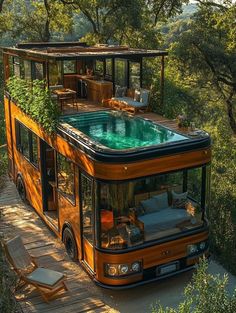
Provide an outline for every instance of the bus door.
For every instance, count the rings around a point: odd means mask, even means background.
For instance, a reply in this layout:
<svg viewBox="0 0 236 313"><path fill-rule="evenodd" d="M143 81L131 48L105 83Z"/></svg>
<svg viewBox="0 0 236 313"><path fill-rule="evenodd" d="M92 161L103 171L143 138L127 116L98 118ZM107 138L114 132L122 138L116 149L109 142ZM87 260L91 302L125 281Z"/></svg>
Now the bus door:
<svg viewBox="0 0 236 313"><path fill-rule="evenodd" d="M93 180L82 174L81 173L80 180L80 206L81 210L82 232L82 258L85 263L90 267L90 269L94 271L94 221L93 198Z"/></svg>
<svg viewBox="0 0 236 313"><path fill-rule="evenodd" d="M41 165L41 172L43 203L43 211L48 220L52 226L58 230L58 197L57 193L56 174L56 170L55 166L56 162L56 154L55 150L44 141L40 138L40 143Z"/></svg>

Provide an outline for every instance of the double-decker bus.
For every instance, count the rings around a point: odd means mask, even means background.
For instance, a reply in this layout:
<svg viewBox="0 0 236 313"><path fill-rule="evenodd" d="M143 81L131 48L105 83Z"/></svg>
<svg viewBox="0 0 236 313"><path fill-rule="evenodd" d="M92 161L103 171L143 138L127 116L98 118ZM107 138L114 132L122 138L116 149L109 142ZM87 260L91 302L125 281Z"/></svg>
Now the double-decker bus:
<svg viewBox="0 0 236 313"><path fill-rule="evenodd" d="M45 81L45 88L51 89L51 97L61 112L56 132L52 135L48 134L41 125L20 109L17 102L6 89L4 98L9 166L9 174L16 186L23 200L27 200L45 222L63 242L68 253L72 259L79 261L96 283L107 288L126 288L174 275L191 269L203 254L208 252L208 224L206 215L209 199L211 144L209 135L204 131L179 128L175 122L167 119L151 111L149 104L150 90L143 87L144 65L144 58L160 58L160 102L163 103L164 78L164 61L167 51L134 49L123 46L88 46L83 43L69 42L71 43L37 43L19 44L15 47L2 47L6 84L10 77L16 76L29 81L37 79Z"/></svg>

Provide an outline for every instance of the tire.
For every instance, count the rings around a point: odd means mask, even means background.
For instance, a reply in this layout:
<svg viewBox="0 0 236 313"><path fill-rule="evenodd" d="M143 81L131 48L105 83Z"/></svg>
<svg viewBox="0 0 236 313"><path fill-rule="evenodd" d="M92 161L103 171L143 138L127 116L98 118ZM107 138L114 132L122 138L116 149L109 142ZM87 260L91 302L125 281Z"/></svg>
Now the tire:
<svg viewBox="0 0 236 313"><path fill-rule="evenodd" d="M19 175L17 178L16 184L17 190L23 202L27 202L26 195L26 190L24 182L21 176Z"/></svg>
<svg viewBox="0 0 236 313"><path fill-rule="evenodd" d="M75 261L78 260L78 251L75 239L73 234L70 228L66 227L64 231L63 232L63 242L65 246L67 252L70 258Z"/></svg>

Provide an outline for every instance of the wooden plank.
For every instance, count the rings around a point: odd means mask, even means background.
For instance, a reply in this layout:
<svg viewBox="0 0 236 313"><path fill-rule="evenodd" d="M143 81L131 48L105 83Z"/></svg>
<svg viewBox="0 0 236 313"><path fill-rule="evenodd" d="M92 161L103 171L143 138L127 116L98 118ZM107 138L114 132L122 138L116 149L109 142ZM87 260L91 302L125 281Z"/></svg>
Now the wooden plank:
<svg viewBox="0 0 236 313"><path fill-rule="evenodd" d="M70 292L62 291L58 298L52 300L49 304L45 303L41 296L32 286L28 285L16 292L16 298L21 308L23 313L63 313L92 312L110 312L110 308L96 295L92 294L88 287L92 283L86 273L76 263L71 261L64 249L63 245L39 218L30 206L26 206L21 202L20 198L16 196L16 204L10 205L16 194L14 183L8 182L6 187L1 194L3 217L0 223L0 229L4 234L5 238L11 238L16 235L21 235L24 243L30 254L38 256L38 261L40 266L44 266L64 273L67 277L67 284Z"/></svg>

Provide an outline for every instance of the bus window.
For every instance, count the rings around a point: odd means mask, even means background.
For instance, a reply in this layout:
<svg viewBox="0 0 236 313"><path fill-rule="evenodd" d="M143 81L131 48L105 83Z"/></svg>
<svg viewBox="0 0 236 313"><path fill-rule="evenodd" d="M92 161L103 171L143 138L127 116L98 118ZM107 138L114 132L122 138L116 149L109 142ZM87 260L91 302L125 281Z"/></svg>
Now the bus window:
<svg viewBox="0 0 236 313"><path fill-rule="evenodd" d="M29 162L30 162L37 167L38 167L38 142L37 135L36 135L26 127L22 124L16 120L16 136L17 150L23 154Z"/></svg>
<svg viewBox="0 0 236 313"><path fill-rule="evenodd" d="M100 247L108 249L124 249L162 238L168 236L187 231L202 226L203 223L202 216L201 200L203 196L201 191L202 181L202 167L185 170L153 176L125 182L97 182L96 205L98 212L100 223ZM187 171L187 183L185 172ZM187 186L187 191L184 187Z"/></svg>
<svg viewBox="0 0 236 313"><path fill-rule="evenodd" d="M92 180L86 177L85 175L81 174L81 186L80 184L81 192L81 199L82 209L83 229L83 235L92 245L93 241L93 213L92 198L93 200L92 193Z"/></svg>
<svg viewBox="0 0 236 313"><path fill-rule="evenodd" d="M58 153L57 156L57 171L58 185L58 189L64 197L65 197L74 204L75 202L75 195L74 174L74 164L65 157L62 155Z"/></svg>

